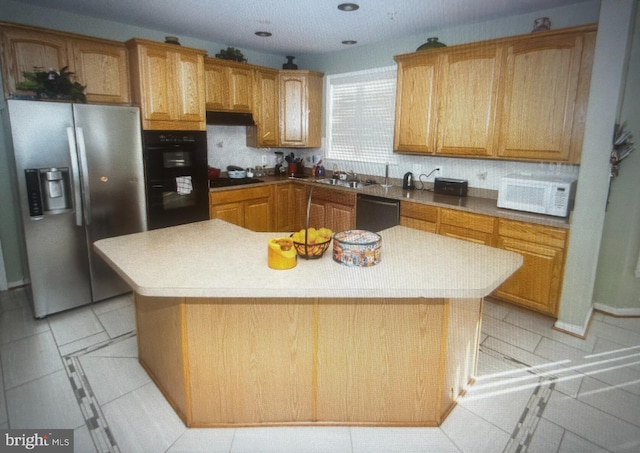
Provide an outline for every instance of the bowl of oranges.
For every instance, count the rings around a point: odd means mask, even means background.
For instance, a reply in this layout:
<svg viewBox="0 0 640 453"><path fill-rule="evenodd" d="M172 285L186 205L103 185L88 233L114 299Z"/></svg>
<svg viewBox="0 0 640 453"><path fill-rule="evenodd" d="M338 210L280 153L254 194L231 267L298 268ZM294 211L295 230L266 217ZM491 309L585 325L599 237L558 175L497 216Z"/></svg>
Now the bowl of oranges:
<svg viewBox="0 0 640 453"><path fill-rule="evenodd" d="M332 231L327 228L318 228L310 227L293 233L291 236L294 247L299 256L306 259L315 259L320 258L329 247L332 237Z"/></svg>

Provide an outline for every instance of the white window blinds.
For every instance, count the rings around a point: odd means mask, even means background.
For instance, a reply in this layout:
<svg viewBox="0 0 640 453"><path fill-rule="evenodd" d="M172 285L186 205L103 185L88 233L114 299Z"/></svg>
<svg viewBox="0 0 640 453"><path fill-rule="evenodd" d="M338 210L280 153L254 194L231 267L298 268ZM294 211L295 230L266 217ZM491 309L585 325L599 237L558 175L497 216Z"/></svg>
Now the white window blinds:
<svg viewBox="0 0 640 453"><path fill-rule="evenodd" d="M328 117L327 158L332 159L376 163L385 163L393 161L393 143L397 68L393 66L382 68L327 76L328 94Z"/></svg>

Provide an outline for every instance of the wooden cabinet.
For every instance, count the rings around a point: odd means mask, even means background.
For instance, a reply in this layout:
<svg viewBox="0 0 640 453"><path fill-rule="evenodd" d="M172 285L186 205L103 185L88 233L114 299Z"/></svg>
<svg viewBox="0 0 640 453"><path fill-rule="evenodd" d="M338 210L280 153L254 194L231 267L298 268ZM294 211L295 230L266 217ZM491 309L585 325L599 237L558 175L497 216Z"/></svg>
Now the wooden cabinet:
<svg viewBox="0 0 640 453"><path fill-rule="evenodd" d="M304 148L321 146L322 95L323 83L323 74L311 71L297 70L279 71L279 88L280 96L279 121L280 147L299 147Z"/></svg>
<svg viewBox="0 0 640 453"><path fill-rule="evenodd" d="M248 146L257 147L279 147L279 71L266 68L259 68L254 71L254 88L253 115L256 125L247 128L247 142Z"/></svg>
<svg viewBox="0 0 640 453"><path fill-rule="evenodd" d="M436 77L436 70L440 57L439 53L421 53L396 58L398 65L394 142L394 150L415 153L433 153L435 148L435 113L437 92Z"/></svg>
<svg viewBox="0 0 640 453"><path fill-rule="evenodd" d="M311 203L309 226L317 228L324 227L328 228L335 232L351 229L355 228L355 216L356 194L337 190L317 188L314 188L312 196Z"/></svg>
<svg viewBox="0 0 640 453"><path fill-rule="evenodd" d="M506 44L505 87L502 95L501 120L498 155L502 157L532 160L565 161L578 162L584 128L584 110L586 110L588 82L585 78L590 78L590 62L595 42L595 32L585 33L570 33L537 37L532 40L519 40ZM584 67L588 62L589 68Z"/></svg>
<svg viewBox="0 0 640 453"><path fill-rule="evenodd" d="M583 135L595 39L595 26L582 26L451 47L447 47L397 56L398 70L394 148L397 152L508 159L513 160L579 162Z"/></svg>
<svg viewBox="0 0 640 453"><path fill-rule="evenodd" d="M85 91L88 102L123 104L130 103L128 53L124 44L106 43L94 40L84 39L73 40L74 69L82 84L86 85Z"/></svg>
<svg viewBox="0 0 640 453"><path fill-rule="evenodd" d="M440 60L438 83L438 99L435 130L437 135L435 154L487 157L491 155L495 145L496 112L498 103L498 90L501 79L502 48L495 43L484 43L468 46L443 53Z"/></svg>
<svg viewBox="0 0 640 453"><path fill-rule="evenodd" d="M486 245L492 245L496 219L494 217L462 211L450 209L440 208L440 222L438 230L439 234L454 238L461 239Z"/></svg>
<svg viewBox="0 0 640 453"><path fill-rule="evenodd" d="M521 254L524 258L523 266L495 291L493 295L499 298L557 317L564 269L565 253L568 237L568 230L502 219L498 219L498 226L497 247Z"/></svg>
<svg viewBox="0 0 640 453"><path fill-rule="evenodd" d="M167 44L143 40L135 38L127 42L130 60L133 101L141 105L142 123L143 129L152 130L206 130L205 117L204 69L203 58L205 51Z"/></svg>
<svg viewBox="0 0 640 453"><path fill-rule="evenodd" d="M70 72L74 72L79 83L86 87L87 102L122 104L130 103L129 77L127 51L123 43L9 23L0 23L0 32L2 39L2 64L6 97L34 94L16 89L16 84L24 80L22 73L37 70L58 70L66 66Z"/></svg>
<svg viewBox="0 0 640 453"><path fill-rule="evenodd" d="M521 254L524 258L523 266L491 294L496 298L557 317L564 271L565 253L568 242L568 230L549 226L533 224L474 213L413 202L402 201L400 207L400 225L440 234L458 239L496 247Z"/></svg>
<svg viewBox="0 0 640 453"><path fill-rule="evenodd" d="M273 231L275 223L274 220L274 206L272 186L260 186L243 189L239 189L211 192L209 197L210 203L210 219L217 218L251 230L260 232Z"/></svg>
<svg viewBox="0 0 640 453"><path fill-rule="evenodd" d="M251 113L253 105L253 71L251 67L242 63L214 58L205 57L204 62L205 86L205 96L206 110L211 111L225 111Z"/></svg>
<svg viewBox="0 0 640 453"><path fill-rule="evenodd" d="M439 207L419 203L407 202L401 202L400 207L400 225L433 233L437 233L438 223Z"/></svg>

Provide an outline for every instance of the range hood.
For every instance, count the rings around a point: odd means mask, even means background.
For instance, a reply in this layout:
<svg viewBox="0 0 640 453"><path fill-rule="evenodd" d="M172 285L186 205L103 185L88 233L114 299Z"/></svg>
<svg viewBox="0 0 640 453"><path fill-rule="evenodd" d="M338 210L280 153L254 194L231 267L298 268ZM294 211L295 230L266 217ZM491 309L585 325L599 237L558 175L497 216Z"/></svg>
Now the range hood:
<svg viewBox="0 0 640 453"><path fill-rule="evenodd" d="M253 118L251 113L206 111L206 124L211 125L255 125Z"/></svg>

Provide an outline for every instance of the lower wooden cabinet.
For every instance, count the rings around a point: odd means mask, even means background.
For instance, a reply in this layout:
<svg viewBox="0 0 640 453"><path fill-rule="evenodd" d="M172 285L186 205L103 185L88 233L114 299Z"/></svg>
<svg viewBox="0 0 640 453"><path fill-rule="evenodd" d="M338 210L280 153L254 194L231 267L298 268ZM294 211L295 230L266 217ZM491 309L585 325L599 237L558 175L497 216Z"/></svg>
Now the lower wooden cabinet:
<svg viewBox="0 0 640 453"><path fill-rule="evenodd" d="M400 206L400 225L429 232L436 233L438 226L439 207L416 203L402 202Z"/></svg>
<svg viewBox="0 0 640 453"><path fill-rule="evenodd" d="M402 202L400 210L400 225L440 234L454 238L496 247L523 255L523 266L504 283L492 293L493 297L553 316L557 317L562 286L565 258L569 232L565 229L511 220L451 209L411 202Z"/></svg>
<svg viewBox="0 0 640 453"><path fill-rule="evenodd" d="M488 216L467 212L448 209L440 208L440 224L438 229L438 233L446 236L486 245L493 245L493 237L495 225L495 218Z"/></svg>
<svg viewBox="0 0 640 453"><path fill-rule="evenodd" d="M323 227L328 228L335 232L342 231L355 228L355 216L356 194L328 189L315 188L312 195L311 204L309 225L318 228Z"/></svg>
<svg viewBox="0 0 640 453"><path fill-rule="evenodd" d="M569 231L556 228L513 221L503 219L499 219L496 247L521 254L524 258L523 266L494 292L494 296L550 315L557 316L564 270L565 254Z"/></svg>
<svg viewBox="0 0 640 453"><path fill-rule="evenodd" d="M210 192L210 219L217 218L244 227L253 231L258 231L262 232L273 231L274 227L274 206L272 186L262 186L249 188L215 192Z"/></svg>

